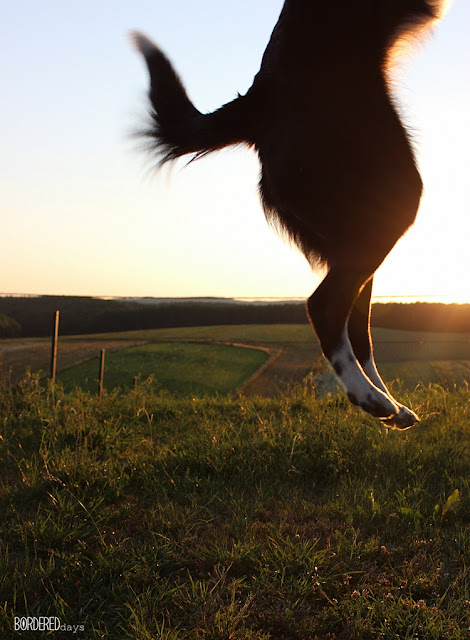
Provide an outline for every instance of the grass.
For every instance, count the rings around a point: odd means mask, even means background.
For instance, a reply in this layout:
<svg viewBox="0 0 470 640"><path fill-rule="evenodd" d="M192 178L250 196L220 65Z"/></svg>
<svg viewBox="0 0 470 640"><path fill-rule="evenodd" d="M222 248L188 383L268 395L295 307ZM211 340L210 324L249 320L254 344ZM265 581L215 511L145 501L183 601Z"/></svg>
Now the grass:
<svg viewBox="0 0 470 640"><path fill-rule="evenodd" d="M386 378L393 379L398 376L414 387L419 381L437 381L441 384L460 382L467 379L470 360L470 334L418 332L373 328L376 359ZM60 337L58 362L60 368L63 353L73 349L78 362L89 356L89 345L91 341L96 341L96 352L110 341L140 340L150 343L170 342L175 343L202 342L214 346L218 342L223 342L275 348L305 348L307 366L321 353L309 324L292 325L231 325L200 327L186 327L77 336ZM163 362L162 356L156 359L146 358L145 366L139 371L142 360L133 359L128 355L122 356L128 358L128 366L121 367L122 372L111 385L128 386L132 384L133 377L141 372L143 380L149 375L156 377L162 388L166 386L165 379L168 373L166 366L155 371L154 363ZM96 360L89 363L77 376L72 372L65 373L62 379L67 390L79 383L91 390L95 386L98 373L98 365ZM12 360L12 345L28 343L31 349L46 340L0 340L0 353L4 345L10 350L6 363ZM186 387L190 394L196 381L201 380L209 369L202 364L206 355L197 367L203 366L195 374ZM218 370L220 374L231 366L231 354L226 364L219 360ZM107 382L111 382L109 366L111 356L108 352L105 373ZM48 354L36 369L49 370ZM229 387L221 388L217 386L221 377L217 375L212 391L226 391ZM179 363L178 381L185 378L185 366ZM175 353L179 352L184 360L189 362L189 354L175 346ZM18 356L24 366L25 351L19 349ZM262 353L246 355L248 357L260 358ZM85 346L81 357L79 346L82 341ZM175 390L174 379L167 388ZM248 367L248 376L253 371ZM82 382L88 378L89 383Z"/></svg>
<svg viewBox="0 0 470 640"><path fill-rule="evenodd" d="M65 340L84 339L142 339L148 341L173 340L181 341L194 340L238 342L252 344L280 344L310 343L317 342L310 325L306 324L238 325L223 325L192 327L184 327L131 331L71 337L66 337ZM396 353L398 344L409 345L429 345L438 344L457 345L458 349L453 353L465 358L470 354L470 333L455 333L396 330L372 327L374 342L391 345L390 354Z"/></svg>
<svg viewBox="0 0 470 640"><path fill-rule="evenodd" d="M446 389L451 389L458 385L465 384L465 381L470 380L470 361L466 360L439 360L427 361L423 360L415 361L411 360L407 361L380 363L379 369L385 380L392 380L399 378L403 386L409 389L413 389L418 385L422 385L427 386L432 383L436 383Z"/></svg>
<svg viewBox="0 0 470 640"><path fill-rule="evenodd" d="M227 393L234 390L267 360L268 354L264 351L220 345L182 343L154 343L130 348L106 355L104 383L108 389L132 386L134 376L139 376L142 381L152 377L155 386L174 392L200 395L218 393ZM67 392L79 387L86 391L96 391L98 374L98 360L92 360L60 372L58 378Z"/></svg>
<svg viewBox="0 0 470 640"><path fill-rule="evenodd" d="M43 389L35 378L0 396L1 457L0 504L0 578L2 638L44 637L13 632L14 615L58 616L63 624L83 624L82 638L285 640L331 639L358 640L462 640L470 635L470 468L469 393L465 386L450 391L436 385L401 394L424 418L417 428L404 433L388 431L350 406L340 394L319 398L308 384L294 388L290 395L269 399L222 396L194 398L155 393L144 385L126 394L108 393L103 398L77 391L71 394Z"/></svg>
<svg viewBox="0 0 470 640"><path fill-rule="evenodd" d="M98 334L89 337L99 339L142 339L150 341L173 340L177 341L200 340L207 342L224 342L250 344L276 344L309 343L316 342L311 326L306 324L280 324L220 325L193 327L183 327L143 330Z"/></svg>
<svg viewBox="0 0 470 640"><path fill-rule="evenodd" d="M117 386L129 388L136 374L143 380L151 376L160 388L183 393L198 394L233 391L265 361L266 355L259 351L245 350L213 343L222 342L275 347L292 347L316 344L316 340L309 324L293 325L230 325L202 327L186 327L127 332L68 338L64 341L95 340L117 340L142 339L152 344L128 349L106 356L105 384L109 390ZM468 380L470 373L470 334L419 332L374 328L373 333L376 357L382 374L386 380L401 379L406 388L412 389L421 382L425 384L436 382L447 388ZM94 360L60 372L59 377L67 392L78 386L90 391L97 390L98 362ZM205 344L191 344L184 341L201 341ZM335 388L336 384L329 381L327 387ZM309 350L307 358L312 358Z"/></svg>

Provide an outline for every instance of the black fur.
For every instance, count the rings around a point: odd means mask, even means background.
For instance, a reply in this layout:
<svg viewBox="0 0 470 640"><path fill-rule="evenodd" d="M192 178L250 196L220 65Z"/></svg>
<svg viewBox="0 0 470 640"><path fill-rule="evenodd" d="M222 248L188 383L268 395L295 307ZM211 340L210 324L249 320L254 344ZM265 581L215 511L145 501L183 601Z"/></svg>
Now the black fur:
<svg viewBox="0 0 470 640"><path fill-rule="evenodd" d="M151 125L145 132L162 163L189 153L199 157L228 145L243 143L255 147L261 163L260 193L267 219L298 245L313 266L323 264L330 271L308 302L308 313L326 355L330 360L340 347L363 362L373 355L368 328L373 274L398 239L414 221L423 189L407 133L401 122L390 94L388 74L398 42L414 36L440 16L443 0L337 0L333 2L310 0L286 0L262 60L261 68L248 92L210 114L201 114L190 101L174 69L164 54L141 34L133 34L137 45L145 56L150 74ZM349 336L352 344L342 342L341 335L350 318ZM349 389L358 404L369 410L371 400L362 401ZM380 397L374 399L374 415L380 415ZM401 415L395 423L411 421ZM343 367L336 362L336 370L342 373ZM360 299L360 311L354 307Z"/></svg>

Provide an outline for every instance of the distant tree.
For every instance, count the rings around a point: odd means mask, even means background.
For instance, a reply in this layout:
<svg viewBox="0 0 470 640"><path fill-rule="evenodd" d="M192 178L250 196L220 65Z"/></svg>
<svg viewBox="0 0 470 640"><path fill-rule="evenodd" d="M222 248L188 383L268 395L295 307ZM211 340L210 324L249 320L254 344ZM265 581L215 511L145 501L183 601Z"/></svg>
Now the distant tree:
<svg viewBox="0 0 470 640"><path fill-rule="evenodd" d="M378 303L373 306L372 317L372 325L380 327L415 331L456 332L470 332L470 304L458 304L426 303L418 302L413 304L391 303Z"/></svg>
<svg viewBox="0 0 470 640"><path fill-rule="evenodd" d="M0 337L3 338L18 337L21 333L21 326L15 319L8 316L4 314L0 313Z"/></svg>
<svg viewBox="0 0 470 640"><path fill-rule="evenodd" d="M60 310L60 335L75 335L116 331L153 329L171 327L250 324L274 324L307 323L304 302L284 301L262 304L224 299L204 300L192 299L163 302L156 300L153 305L149 300L145 305L137 300L106 300L89 297L59 296L39 296L35 297L0 297L0 337L30 337L51 336L53 329L53 317L56 310ZM470 332L470 304L450 305L435 303L402 304L398 303L375 303L372 312L372 325L378 327L407 330L457 332Z"/></svg>

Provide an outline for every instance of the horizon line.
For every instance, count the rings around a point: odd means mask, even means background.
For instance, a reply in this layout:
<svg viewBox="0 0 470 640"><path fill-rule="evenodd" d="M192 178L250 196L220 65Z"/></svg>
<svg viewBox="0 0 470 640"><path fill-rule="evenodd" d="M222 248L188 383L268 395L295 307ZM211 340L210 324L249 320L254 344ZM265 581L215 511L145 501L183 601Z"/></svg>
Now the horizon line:
<svg viewBox="0 0 470 640"><path fill-rule="evenodd" d="M258 301L299 301L306 300L308 296L223 296L219 295L179 296L135 295L108 295L47 293L0 292L0 298L6 298L10 297L21 298L46 297L78 297L114 300L140 300L213 300ZM470 304L470 299L466 300L458 299L458 296L447 294L408 294L404 295L396 294L391 295L383 294L381 295L372 295L372 302L394 301L413 302L437 302L445 304Z"/></svg>

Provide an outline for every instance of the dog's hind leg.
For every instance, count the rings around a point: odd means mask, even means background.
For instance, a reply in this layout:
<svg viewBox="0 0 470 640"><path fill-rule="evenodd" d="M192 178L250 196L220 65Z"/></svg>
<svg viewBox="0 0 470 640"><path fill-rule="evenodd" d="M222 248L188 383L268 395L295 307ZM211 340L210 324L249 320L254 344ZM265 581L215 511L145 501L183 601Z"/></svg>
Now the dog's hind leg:
<svg viewBox="0 0 470 640"><path fill-rule="evenodd" d="M348 331L348 324L351 312L364 287L372 277L374 269L367 270L348 266L333 266L321 284L307 302L308 315L317 334L324 354L331 364L344 388L350 401L371 415L389 424L405 428L415 424L417 417L410 413L404 414L400 405L386 392L376 386L368 377L359 363L353 350Z"/></svg>
<svg viewBox="0 0 470 640"><path fill-rule="evenodd" d="M370 330L370 322L371 300L373 278L370 278L364 286L353 306L348 321L348 333L354 353L364 372L374 385L388 395L390 394L377 369L373 352L373 348Z"/></svg>
<svg viewBox="0 0 470 640"><path fill-rule="evenodd" d="M390 419L390 425L399 428L405 428L409 426L411 421L418 422L418 417L408 408L398 403L391 395L380 375L377 369L374 356L370 328L371 300L373 277L367 281L354 304L349 317L348 326L348 333L353 350L356 357L365 374L376 387L392 398L395 403L399 406L399 415ZM400 427L403 423L404 427Z"/></svg>

